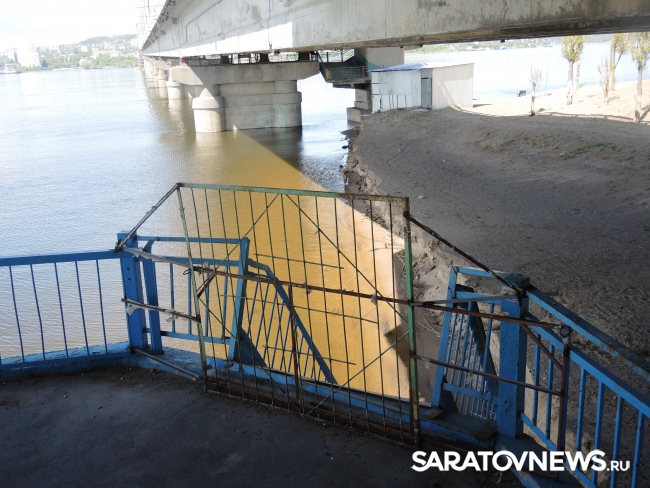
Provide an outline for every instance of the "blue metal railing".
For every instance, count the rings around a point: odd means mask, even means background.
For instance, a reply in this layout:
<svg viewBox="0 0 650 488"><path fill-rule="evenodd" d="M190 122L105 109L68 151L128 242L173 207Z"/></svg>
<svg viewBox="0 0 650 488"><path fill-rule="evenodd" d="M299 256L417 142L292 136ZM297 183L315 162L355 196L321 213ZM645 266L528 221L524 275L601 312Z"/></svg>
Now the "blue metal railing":
<svg viewBox="0 0 650 488"><path fill-rule="evenodd" d="M650 412L650 401L644 394L617 377L583 348L577 346L567 337L563 340L558 330L530 325L532 337L526 335L523 327L503 321L495 340L492 319L488 320L485 328L478 318L465 315L459 313L445 312L438 359L450 365L436 370L432 404L473 417L497 419L501 436L515 438L527 432L550 451L568 451L571 456L599 449L605 451L609 461L630 461L630 470L601 473L591 468L572 470L573 475L586 486L597 487L603 476L609 475L609 486L639 486L643 460L650 450L644 440L644 432ZM646 392L649 369L647 362L545 294L529 285L523 298L513 295L507 299L484 300L485 295L458 283L458 277L463 275L494 280L490 273L474 268L451 267L448 299L481 299L488 306L490 315L501 311L509 316L539 321L527 310L530 306L558 321L581 339L579 343L590 342L597 350L609 352L624 376L626 371L634 371ZM494 339L500 346L498 377L512 382L488 384L488 379L469 374L467 370L481 371L496 376L489 345ZM468 309L478 312L475 301ZM467 309L468 303L455 306Z"/></svg>
<svg viewBox="0 0 650 488"><path fill-rule="evenodd" d="M228 346L227 357L213 358L212 366L240 364L242 371L269 378L296 373L313 381L307 387L328 393L322 382L336 384L327 361L319 351L284 288L277 283L270 267L247 258L248 239L189 239L190 244L228 244L239 250L239 256L203 259L200 265L231 273L215 298L206 287L205 303L223 301L221 316L215 316L206 306L201 337L195 324L188 257L163 257L163 262L135 255L129 249L151 254L154 243L187 244L184 237L131 236L122 251L113 250L0 258L0 375L21 372L71 371L96 365L124 364L133 360L133 349L155 354L163 352L163 338L193 345L200 341ZM469 300L455 305L458 312L445 312L437 361L445 365L436 369L431 403L452 412L485 420L497 420L499 435L507 440L528 433L550 451L580 452L603 449L610 460L631 461L628 472L608 472L610 486L638 486L649 448L643 437L650 417L650 399L609 370L592 351L605 351L625 374L633 370L642 390L647 391L650 368L647 362L537 289L527 284L524 296L495 297L491 298L457 282L461 274L480 280L495 280L490 273L473 268L451 267L448 300ZM535 320L543 313L591 345L593 349L578 346L553 328L513 323L503 318L497 334L491 317L484 326L480 317L462 312L478 313L477 297L486 304L489 314L501 313L512 319ZM588 487L602 485L604 473L582 468L573 470L574 476ZM295 333L295 366L289 366L284 356ZM235 274L268 279L263 283L238 278ZM499 343L499 354L492 358L493 343ZM263 319L274 328L261 329ZM344 394L330 387L331 396ZM161 316L169 317L169 325L161 322ZM230 300L234 308L225 307Z"/></svg>
<svg viewBox="0 0 650 488"><path fill-rule="evenodd" d="M112 319L120 307L114 301L123 295L118 263L125 253L110 251L88 252L0 258L0 288L2 295L0 310L2 318L0 325L0 366L5 369L23 367L25 363L42 363L52 360L70 359L77 360L82 357L117 354L126 351L127 338L124 329Z"/></svg>
<svg viewBox="0 0 650 488"><path fill-rule="evenodd" d="M245 288L254 284L244 280L237 280L238 288L229 294L227 277L222 292L216 299L224 303L219 330L213 330L209 307L205 308L203 336L199 337L193 318L193 300L188 256L162 256L170 262L158 262L145 257L137 257L128 251L107 250L0 258L0 292L7 295L0 306L0 372L40 367L38 371L63 370L89 366L89 360L125 359L133 349L145 350L152 354L163 353L162 337L174 340L227 345L229 361L240 356L242 347L261 351L261 357L270 359L269 367L279 370L289 369L287 364L276 364L275 358L278 336L286 348L290 317L294 321L298 342L298 361L305 376L311 371L316 380L334 381L331 372L292 305L283 286L265 284L272 290L270 300L279 311L280 317L274 347L270 337L262 337L258 329L254 345L251 339L255 302L249 314L244 313ZM247 258L248 239L209 239L189 238L190 243L230 244L244 252L238 259L205 259L202 264L223 271L275 278L269 267ZM127 245L150 254L155 243L186 243L185 237L134 236ZM168 317L169 326L161 323L161 312ZM234 298L234 310L228 310L227 302ZM210 301L210 289L206 289L206 304ZM119 233L118 240L125 238L127 233ZM179 320L188 322L185 329ZM187 319L178 319L181 313Z"/></svg>

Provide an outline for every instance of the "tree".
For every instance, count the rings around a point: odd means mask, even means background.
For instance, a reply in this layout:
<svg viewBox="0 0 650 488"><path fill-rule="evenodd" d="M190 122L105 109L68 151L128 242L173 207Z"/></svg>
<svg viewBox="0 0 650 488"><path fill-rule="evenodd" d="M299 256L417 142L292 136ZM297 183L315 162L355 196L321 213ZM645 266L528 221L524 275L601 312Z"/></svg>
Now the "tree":
<svg viewBox="0 0 650 488"><path fill-rule="evenodd" d="M531 105L531 110L530 115L533 116L536 114L535 109L535 100L536 86L541 82L543 78L541 69L537 67L531 65L530 70L530 75L529 80L532 86Z"/></svg>
<svg viewBox="0 0 650 488"><path fill-rule="evenodd" d="M609 93L613 88L613 79L616 79L612 75L612 69L611 58L609 63L606 58L602 58L600 63L597 68L600 75L600 85L603 91L605 103L609 103Z"/></svg>
<svg viewBox="0 0 650 488"><path fill-rule="evenodd" d="M634 33L632 35L630 47L630 53L633 61L636 63L638 72L637 91L635 114L635 121L639 123L641 119L642 101L642 92L643 72L646 68L650 54L650 32Z"/></svg>
<svg viewBox="0 0 650 488"><path fill-rule="evenodd" d="M616 75L616 70L622 56L629 52L630 34L613 34L610 46L610 65L609 69L610 77L610 90L615 91Z"/></svg>
<svg viewBox="0 0 650 488"><path fill-rule="evenodd" d="M571 36L562 38L562 55L569 63L568 82L567 105L571 105L573 102L573 97L576 93L579 79L580 67L579 63L584 47L585 36ZM578 63L576 80L574 81L574 63Z"/></svg>

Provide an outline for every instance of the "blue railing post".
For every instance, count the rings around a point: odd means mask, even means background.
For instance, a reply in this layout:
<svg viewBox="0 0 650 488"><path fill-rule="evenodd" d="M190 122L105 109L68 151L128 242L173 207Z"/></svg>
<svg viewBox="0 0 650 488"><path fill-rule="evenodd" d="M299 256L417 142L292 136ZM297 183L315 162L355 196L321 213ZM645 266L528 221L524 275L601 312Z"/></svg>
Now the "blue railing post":
<svg viewBox="0 0 650 488"><path fill-rule="evenodd" d="M242 354L244 346L249 344L248 336L242 331L243 320L246 298L246 280L242 279L238 279L235 291L234 300L234 307L231 331L231 336L229 340L228 360L241 362L243 364L253 364L252 350L246 354ZM249 247L249 238L243 238L240 243L240 255L238 263L238 274L244 276L247 272L247 267Z"/></svg>
<svg viewBox="0 0 650 488"><path fill-rule="evenodd" d="M120 259L124 293L125 298L139 303L143 303L143 292L142 288L140 264L136 257L131 255ZM133 348L144 349L148 346L145 315L143 309L137 308L131 314L127 314L127 318L130 346ZM128 248L133 248L137 247L137 236L133 235L124 245ZM127 232L120 232L118 235L118 240L125 239L128 234Z"/></svg>
<svg viewBox="0 0 650 488"><path fill-rule="evenodd" d="M147 304L154 306L159 306L155 265L154 260L143 258L142 265L144 277ZM161 333L160 318L160 312L153 310L148 310L149 320L149 326L151 346L151 354L163 354L163 349ZM151 253L151 249L153 242L148 242L144 248L145 252Z"/></svg>
<svg viewBox="0 0 650 488"><path fill-rule="evenodd" d="M431 402L433 406L440 407L453 412L457 412L457 408L453 397L449 391L444 390L443 384L447 381L445 368L439 365L436 369ZM451 361L447 354L448 345L451 339L451 327L452 313L445 313L443 321L438 354L438 359L442 361ZM449 281L446 298L451 299L456 298L456 289L458 273L458 268L454 266L450 269Z"/></svg>
<svg viewBox="0 0 650 488"><path fill-rule="evenodd" d="M518 324L502 321L500 332L499 377L525 382L526 362L526 353L527 337L525 331ZM525 397L525 389L517 385L501 382L499 385L497 419L499 433L507 437L514 438L523 432L523 422L519 414L524 411ZM528 308L528 298L521 298L517 301L503 300L501 306L501 311L512 317L520 318L524 316Z"/></svg>

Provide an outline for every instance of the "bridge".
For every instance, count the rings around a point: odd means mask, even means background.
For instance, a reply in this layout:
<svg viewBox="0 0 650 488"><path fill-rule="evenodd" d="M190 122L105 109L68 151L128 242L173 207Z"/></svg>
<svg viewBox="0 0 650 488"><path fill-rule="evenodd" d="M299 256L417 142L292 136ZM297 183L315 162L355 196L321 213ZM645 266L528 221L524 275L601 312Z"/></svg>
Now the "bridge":
<svg viewBox="0 0 650 488"><path fill-rule="evenodd" d="M369 94L365 69L369 65L388 66L402 64L404 47L434 43L475 41L650 30L650 0L644 0L544 0L533 2L526 0L400 0L140 0L139 42L144 56L165 61L161 64L148 63L146 67L150 78L161 86L163 96L168 85L171 98L202 98L192 102L199 132L214 132L235 129L301 126L301 96L297 89L297 81L328 69L315 53L327 50L353 49L366 60L366 64L340 65L362 75L352 78L348 86L358 88L355 106L359 111L369 109ZM236 64L282 62L272 68L256 66L224 67L236 60ZM290 53L305 64L301 67L284 67L289 63Z"/></svg>

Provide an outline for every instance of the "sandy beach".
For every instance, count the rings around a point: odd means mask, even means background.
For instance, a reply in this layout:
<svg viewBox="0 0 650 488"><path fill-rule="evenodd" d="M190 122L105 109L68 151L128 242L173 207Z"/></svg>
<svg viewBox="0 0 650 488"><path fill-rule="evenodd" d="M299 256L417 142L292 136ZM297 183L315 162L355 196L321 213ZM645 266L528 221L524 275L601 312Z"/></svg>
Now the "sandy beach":
<svg viewBox="0 0 650 488"><path fill-rule="evenodd" d="M650 297L650 210L650 80L644 83L644 118L640 124L633 122L636 83L619 84L606 105L599 87L582 87L569 107L562 90L536 98L537 116L530 117L530 97L475 101L472 111L450 108L438 111L402 110L367 116L353 141L346 170L350 191L409 196L414 216L492 268L527 275L536 286L546 292L558 293L556 299L646 358L650 357L650 321L645 310ZM418 291L421 298L443 298L450 259L455 264L467 264L430 243L436 250L424 259L420 248Z"/></svg>

